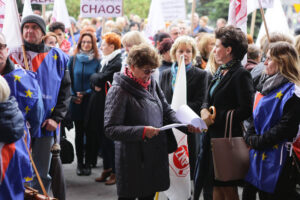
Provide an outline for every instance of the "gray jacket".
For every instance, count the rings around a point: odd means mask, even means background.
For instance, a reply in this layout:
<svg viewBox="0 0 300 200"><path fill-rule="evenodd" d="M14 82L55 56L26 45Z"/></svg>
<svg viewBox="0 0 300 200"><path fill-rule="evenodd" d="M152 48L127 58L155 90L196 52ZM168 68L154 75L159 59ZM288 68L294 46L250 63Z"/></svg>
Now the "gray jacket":
<svg viewBox="0 0 300 200"><path fill-rule="evenodd" d="M137 83L128 77L117 72L114 76L114 82L107 95L105 107L104 127L106 136L115 141L115 159L117 183L117 192L119 197L143 197L151 195L159 191L163 191L168 189L170 184L169 173L169 168L167 146L167 136L165 132L160 132L160 134L151 139L143 138L143 132L145 126L161 127L165 124L178 122L175 116L175 112L170 107L157 83L152 79L148 91L143 88Z"/></svg>

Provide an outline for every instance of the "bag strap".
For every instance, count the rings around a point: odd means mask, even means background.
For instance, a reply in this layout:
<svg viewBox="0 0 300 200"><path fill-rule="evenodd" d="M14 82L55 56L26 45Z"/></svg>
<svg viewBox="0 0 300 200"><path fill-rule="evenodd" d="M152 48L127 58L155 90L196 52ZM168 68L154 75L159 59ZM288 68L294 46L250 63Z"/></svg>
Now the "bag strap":
<svg viewBox="0 0 300 200"><path fill-rule="evenodd" d="M31 162L34 169L35 174L36 174L39 184L42 190L44 195L47 197L49 197L46 191L43 183L41 179L35 164L33 160L32 156L28 148L26 139L24 138L23 137L23 141L25 145L26 150L29 156ZM24 131L26 137L27 134L26 131Z"/></svg>
<svg viewBox="0 0 300 200"><path fill-rule="evenodd" d="M229 132L229 136L228 137L231 138L232 136L232 126L233 114L234 110L230 110L227 112L225 126L224 134L224 138L228 138L227 137L227 132ZM229 123L229 127L228 129L228 125Z"/></svg>

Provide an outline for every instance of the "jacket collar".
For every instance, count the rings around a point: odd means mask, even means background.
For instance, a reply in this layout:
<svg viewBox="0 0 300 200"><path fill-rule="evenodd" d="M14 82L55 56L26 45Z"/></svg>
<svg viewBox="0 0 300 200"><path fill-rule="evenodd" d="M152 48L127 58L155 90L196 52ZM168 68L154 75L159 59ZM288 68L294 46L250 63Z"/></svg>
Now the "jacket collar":
<svg viewBox="0 0 300 200"><path fill-rule="evenodd" d="M8 57L6 63L6 64L2 73L2 75L5 75L11 72L15 69L14 64Z"/></svg>
<svg viewBox="0 0 300 200"><path fill-rule="evenodd" d="M35 45L37 44L32 44L27 42L27 41L24 40L25 50L28 51L32 51L38 53L42 53L47 52L52 48L47 46L46 46L44 42L43 41L39 44Z"/></svg>

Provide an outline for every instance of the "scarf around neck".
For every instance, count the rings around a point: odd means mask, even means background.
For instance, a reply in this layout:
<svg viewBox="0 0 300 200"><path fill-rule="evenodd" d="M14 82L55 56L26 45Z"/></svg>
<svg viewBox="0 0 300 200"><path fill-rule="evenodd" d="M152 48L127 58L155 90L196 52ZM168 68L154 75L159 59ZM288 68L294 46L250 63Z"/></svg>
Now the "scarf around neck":
<svg viewBox="0 0 300 200"><path fill-rule="evenodd" d="M125 67L125 69L124 74L131 79L140 85L146 90L148 90L148 86L149 86L151 82L151 78L146 82L144 82L144 80L136 78L128 67Z"/></svg>
<svg viewBox="0 0 300 200"><path fill-rule="evenodd" d="M90 52L85 52L81 50L79 52L79 56L81 53L81 55L89 57L88 58L88 60L92 60L94 58L94 54L95 55L93 50L88 51Z"/></svg>
<svg viewBox="0 0 300 200"><path fill-rule="evenodd" d="M261 94L265 95L269 94L269 93L283 84L289 82L287 78L286 78L279 72L271 76L266 75L262 75L259 85L257 89L261 91Z"/></svg>
<svg viewBox="0 0 300 200"><path fill-rule="evenodd" d="M178 63L176 62L174 62L171 67L172 79L172 88L174 92L174 88L177 76L178 68ZM192 67L192 62L185 66L186 68L186 72L188 72Z"/></svg>
<svg viewBox="0 0 300 200"><path fill-rule="evenodd" d="M103 56L101 62L101 67L100 71L101 73L103 69L108 63L108 62L115 58L120 52L121 54L121 50L119 49L118 49L114 51L110 54L106 56Z"/></svg>

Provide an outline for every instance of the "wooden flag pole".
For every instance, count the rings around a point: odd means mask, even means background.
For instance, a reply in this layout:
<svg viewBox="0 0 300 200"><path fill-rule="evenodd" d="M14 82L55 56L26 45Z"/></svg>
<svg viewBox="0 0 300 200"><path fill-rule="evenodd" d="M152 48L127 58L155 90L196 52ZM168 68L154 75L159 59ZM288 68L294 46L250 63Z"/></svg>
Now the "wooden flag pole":
<svg viewBox="0 0 300 200"><path fill-rule="evenodd" d="M74 47L76 46L76 42L74 36L72 25L71 23L70 32L73 44L73 48ZM76 25L75 24L75 26L76 26Z"/></svg>
<svg viewBox="0 0 300 200"><path fill-rule="evenodd" d="M27 70L29 70L28 60L27 57L25 47L23 43L22 45L22 49L24 61L26 71Z"/></svg>
<svg viewBox="0 0 300 200"><path fill-rule="evenodd" d="M159 192L156 192L155 199L156 200L158 200L159 196Z"/></svg>
<svg viewBox="0 0 300 200"><path fill-rule="evenodd" d="M254 10L252 14L251 25L250 30L250 34L252 37L253 39L255 24L256 18L257 10Z"/></svg>
<svg viewBox="0 0 300 200"><path fill-rule="evenodd" d="M193 17L195 12L196 2L196 0L193 0L192 5L191 20L191 33L193 36L194 32L193 24L194 22L194 17Z"/></svg>
<svg viewBox="0 0 300 200"><path fill-rule="evenodd" d="M46 12L45 14L46 10L46 5L43 4L42 7L42 15L45 22L47 21L46 16Z"/></svg>
<svg viewBox="0 0 300 200"><path fill-rule="evenodd" d="M267 37L270 44L270 38L268 30L266 21L263 8L262 7L261 2L262 1L258 0L260 8L260 10L263 20L266 32Z"/></svg>

